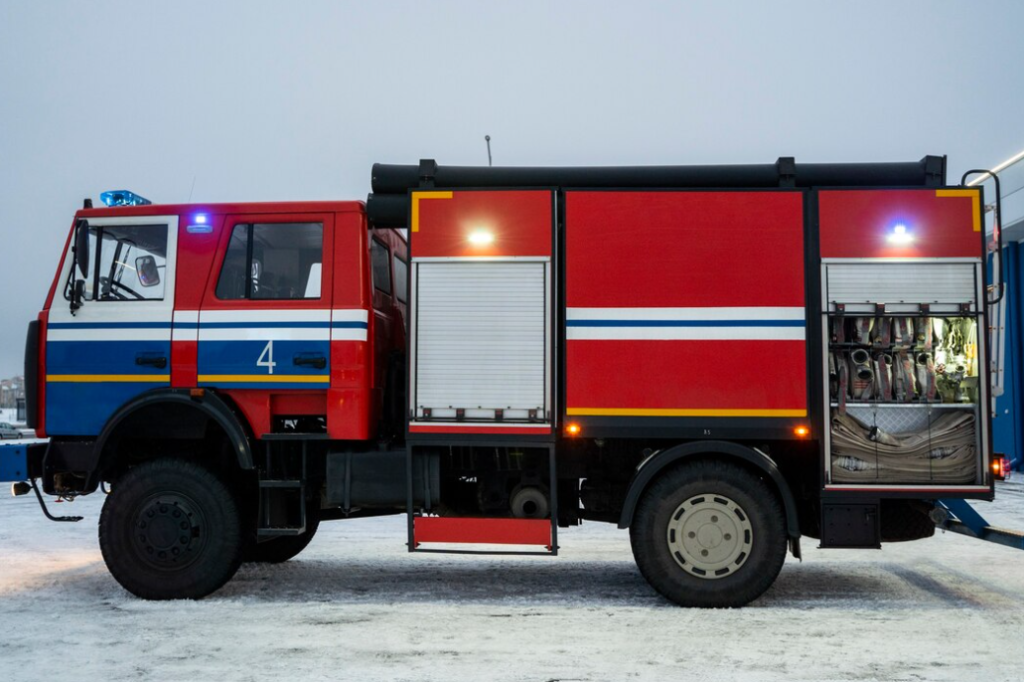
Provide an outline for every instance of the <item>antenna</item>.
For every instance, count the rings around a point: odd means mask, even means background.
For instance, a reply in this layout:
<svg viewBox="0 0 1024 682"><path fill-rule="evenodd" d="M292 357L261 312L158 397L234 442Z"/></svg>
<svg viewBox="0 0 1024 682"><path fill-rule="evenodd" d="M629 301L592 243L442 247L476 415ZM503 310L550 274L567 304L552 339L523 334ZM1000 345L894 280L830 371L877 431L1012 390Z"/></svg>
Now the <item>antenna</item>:
<svg viewBox="0 0 1024 682"><path fill-rule="evenodd" d="M490 146L491 136L489 135L485 135L485 140L487 148L488 161L488 165L490 166L494 165L492 163L491 144Z"/></svg>
<svg viewBox="0 0 1024 682"><path fill-rule="evenodd" d="M197 176L195 175L194 175L188 199L186 203L191 203L191 199L193 194Z"/></svg>

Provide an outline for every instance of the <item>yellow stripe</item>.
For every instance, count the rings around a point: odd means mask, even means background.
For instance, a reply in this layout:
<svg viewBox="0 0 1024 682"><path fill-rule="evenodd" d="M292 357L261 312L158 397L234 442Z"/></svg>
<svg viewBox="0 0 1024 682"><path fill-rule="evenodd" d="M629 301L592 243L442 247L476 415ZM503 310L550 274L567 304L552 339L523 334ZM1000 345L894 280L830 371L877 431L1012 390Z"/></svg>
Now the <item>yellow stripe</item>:
<svg viewBox="0 0 1024 682"><path fill-rule="evenodd" d="M667 417L807 417L807 411L799 409L652 409L612 408L578 408L567 408L567 415L606 416L644 416Z"/></svg>
<svg viewBox="0 0 1024 682"><path fill-rule="evenodd" d="M947 197L970 197L972 201L973 232L981 232L980 192L976 189L941 189L936 191L936 196L940 198Z"/></svg>
<svg viewBox="0 0 1024 682"><path fill-rule="evenodd" d="M144 375L140 374L136 375L130 374L117 375L111 374L107 375L101 374L92 375L92 374L73 375L65 374L46 375L46 382L66 382L81 383L114 382L159 383L170 381L170 375Z"/></svg>
<svg viewBox="0 0 1024 682"><path fill-rule="evenodd" d="M410 228L412 232L419 232L419 203L420 199L450 199L454 196L452 191L421 191L412 193L411 202L411 213Z"/></svg>
<svg viewBox="0 0 1024 682"><path fill-rule="evenodd" d="M299 383L328 384L331 377L324 375L198 375L198 383Z"/></svg>

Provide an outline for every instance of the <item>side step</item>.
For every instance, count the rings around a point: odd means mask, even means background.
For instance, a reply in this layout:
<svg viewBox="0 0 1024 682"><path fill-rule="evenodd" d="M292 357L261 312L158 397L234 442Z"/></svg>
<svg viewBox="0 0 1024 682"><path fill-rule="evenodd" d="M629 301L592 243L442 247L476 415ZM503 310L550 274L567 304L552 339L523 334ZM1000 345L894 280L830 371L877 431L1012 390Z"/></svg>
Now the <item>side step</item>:
<svg viewBox="0 0 1024 682"><path fill-rule="evenodd" d="M262 439L265 443L265 458L259 481L260 510L256 537L266 539L289 536L299 536L306 532L307 522L306 511L307 441L322 434L290 434L264 434ZM288 452L286 443L301 442L300 453ZM294 462L294 455L298 455L300 462ZM275 452L275 445L279 446Z"/></svg>
<svg viewBox="0 0 1024 682"><path fill-rule="evenodd" d="M412 519L412 542L409 551L448 553L539 555L557 555L556 538L553 521L548 519L490 518L462 517L433 517L416 515ZM460 550L425 548L420 547L423 543L535 546L543 547L545 551Z"/></svg>

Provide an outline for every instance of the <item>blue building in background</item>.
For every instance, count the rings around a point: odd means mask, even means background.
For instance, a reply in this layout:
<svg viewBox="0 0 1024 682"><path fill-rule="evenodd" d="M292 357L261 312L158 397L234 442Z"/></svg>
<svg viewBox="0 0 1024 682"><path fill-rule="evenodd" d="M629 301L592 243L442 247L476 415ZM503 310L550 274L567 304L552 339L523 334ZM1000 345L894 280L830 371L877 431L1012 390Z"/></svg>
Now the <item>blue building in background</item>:
<svg viewBox="0 0 1024 682"><path fill-rule="evenodd" d="M1009 457L1015 470L1024 471L1024 373L1024 247L1024 151L995 168L1001 184L1003 249L1002 262L1006 293L991 321L995 330L992 358L997 371L993 393L996 397L993 427L994 450ZM989 231L993 228L994 219L995 183L989 178L974 176L972 183L984 184ZM1001 265L995 258L989 271L993 272Z"/></svg>

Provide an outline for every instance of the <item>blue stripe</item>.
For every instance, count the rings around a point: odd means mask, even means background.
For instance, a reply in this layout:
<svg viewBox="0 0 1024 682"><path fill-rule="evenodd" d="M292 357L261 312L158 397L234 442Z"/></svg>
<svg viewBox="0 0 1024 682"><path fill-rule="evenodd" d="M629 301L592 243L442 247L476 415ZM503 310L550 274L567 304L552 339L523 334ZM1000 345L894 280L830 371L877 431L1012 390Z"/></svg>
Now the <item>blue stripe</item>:
<svg viewBox="0 0 1024 682"><path fill-rule="evenodd" d="M48 324L48 329L171 329L171 322L85 322L81 323L73 322L57 322Z"/></svg>
<svg viewBox="0 0 1024 682"><path fill-rule="evenodd" d="M329 328L330 322L200 322L200 328L205 329L247 328Z"/></svg>
<svg viewBox="0 0 1024 682"><path fill-rule="evenodd" d="M332 327L336 329L346 328L350 328L367 329L369 325L365 322L347 321L336 321L332 323Z"/></svg>
<svg viewBox="0 0 1024 682"><path fill-rule="evenodd" d="M714 327L805 327L805 320L664 320L566 320L566 326L572 327Z"/></svg>
<svg viewBox="0 0 1024 682"><path fill-rule="evenodd" d="M199 325L197 322L174 322L174 330L194 330L198 329Z"/></svg>

